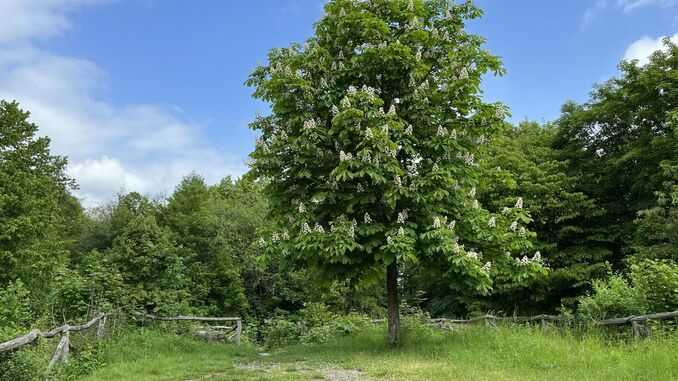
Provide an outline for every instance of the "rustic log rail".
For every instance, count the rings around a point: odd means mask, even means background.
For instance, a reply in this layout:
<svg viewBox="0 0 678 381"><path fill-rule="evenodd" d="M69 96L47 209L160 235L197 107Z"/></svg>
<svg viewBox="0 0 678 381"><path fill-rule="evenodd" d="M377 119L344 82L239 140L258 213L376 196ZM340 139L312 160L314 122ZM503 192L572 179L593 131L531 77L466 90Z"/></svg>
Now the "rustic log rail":
<svg viewBox="0 0 678 381"><path fill-rule="evenodd" d="M236 324L232 326L209 326L205 328L216 330L225 330L223 337L240 345L242 329L242 319L239 317L208 317L186 316L165 317L157 316L150 314L135 312L134 315L147 319L159 321L186 321L209 322L232 322ZM206 332L202 335L204 336L210 338L210 333ZM221 337L221 335L217 335L216 337Z"/></svg>
<svg viewBox="0 0 678 381"><path fill-rule="evenodd" d="M70 347L70 332L78 332L88 330L98 323L96 334L97 338L102 338L104 331L104 326L106 322L106 314L99 314L88 322L80 325L72 325L66 324L43 333L39 330L33 330L26 334L6 342L0 344L0 353L14 350L29 344L33 343L40 338L53 338L60 334L61 338L51 359L48 366L48 370L51 370L54 365L60 362L68 362Z"/></svg>
<svg viewBox="0 0 678 381"><path fill-rule="evenodd" d="M538 321L543 329L546 329L548 322L561 321L568 322L576 320L569 317L553 315L520 316L504 317L487 314L482 316L466 319L436 318L430 319L429 323L434 325L441 326L446 324L453 325L468 325L481 322L485 322L486 325L495 326L497 321L521 322L534 322ZM599 326L609 326L631 324L633 332L635 338L646 336L650 336L650 329L642 324L650 320L655 320L678 319L678 310L671 312L665 312L616 318L590 322L594 325ZM378 323L385 322L385 319L373 319L371 323Z"/></svg>

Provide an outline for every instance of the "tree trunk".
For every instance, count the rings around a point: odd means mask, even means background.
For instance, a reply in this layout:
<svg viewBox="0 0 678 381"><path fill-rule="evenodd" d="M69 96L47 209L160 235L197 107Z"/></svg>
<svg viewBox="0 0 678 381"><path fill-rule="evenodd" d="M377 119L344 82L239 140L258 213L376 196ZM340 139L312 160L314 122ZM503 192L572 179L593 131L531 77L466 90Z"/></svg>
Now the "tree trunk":
<svg viewBox="0 0 678 381"><path fill-rule="evenodd" d="M390 344L394 346L398 344L400 326L399 311L398 288L398 273L397 264L395 261L387 266L387 286L386 284L387 291L388 313L388 331Z"/></svg>

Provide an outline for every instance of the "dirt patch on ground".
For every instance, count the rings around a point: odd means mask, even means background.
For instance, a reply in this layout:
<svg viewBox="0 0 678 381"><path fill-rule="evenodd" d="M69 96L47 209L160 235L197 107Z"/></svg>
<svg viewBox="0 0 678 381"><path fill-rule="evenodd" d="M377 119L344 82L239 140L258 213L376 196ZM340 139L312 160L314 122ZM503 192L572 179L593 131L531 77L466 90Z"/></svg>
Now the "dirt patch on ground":
<svg viewBox="0 0 678 381"><path fill-rule="evenodd" d="M321 372L324 376L326 381L368 381L364 374L359 370L352 370L332 368L328 368L326 369L322 369Z"/></svg>
<svg viewBox="0 0 678 381"><path fill-rule="evenodd" d="M331 367L312 367L306 363L300 362L290 364L266 363L252 362L254 363L246 363L234 364L237 369L269 373L280 372L287 370L292 370L299 373L305 374L311 377L315 380L334 381L379 381L377 380L368 378L361 370L355 369L346 369Z"/></svg>

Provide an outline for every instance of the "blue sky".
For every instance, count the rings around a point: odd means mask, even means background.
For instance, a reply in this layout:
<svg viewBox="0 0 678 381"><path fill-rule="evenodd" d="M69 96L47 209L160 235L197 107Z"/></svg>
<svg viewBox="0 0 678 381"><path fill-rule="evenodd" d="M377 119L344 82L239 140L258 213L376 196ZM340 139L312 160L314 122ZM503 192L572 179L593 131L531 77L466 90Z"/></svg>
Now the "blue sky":
<svg viewBox="0 0 678 381"><path fill-rule="evenodd" d="M266 113L267 106L250 98L252 90L242 85L252 68L265 61L267 51L311 36L313 23L322 15L323 0L186 1L182 0L0 0L0 14L6 22L0 23L0 98L18 100L30 111L44 133L52 137L55 151L70 157L69 172L82 184L78 194L88 206L103 202L120 190L159 194L170 192L183 175L196 170L213 183L227 174L240 175L247 169L244 163L255 139L247 124L257 112ZM476 0L476 4L485 10L485 17L468 25L471 30L487 38L487 49L503 58L508 74L502 78L487 77L484 87L487 100L501 100L510 106L515 121L527 119L542 121L556 119L561 105L567 100L584 101L594 84L615 75L618 62L623 58L643 58L658 47L661 36L678 36L678 0L579 0L557 1L531 0Z"/></svg>

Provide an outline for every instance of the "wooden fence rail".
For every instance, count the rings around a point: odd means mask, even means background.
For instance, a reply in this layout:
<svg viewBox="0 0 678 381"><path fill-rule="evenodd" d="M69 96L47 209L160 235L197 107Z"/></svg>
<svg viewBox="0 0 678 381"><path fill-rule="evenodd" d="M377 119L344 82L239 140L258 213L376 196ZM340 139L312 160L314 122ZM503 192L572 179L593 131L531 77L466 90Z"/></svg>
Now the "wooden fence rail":
<svg viewBox="0 0 678 381"><path fill-rule="evenodd" d="M488 325L495 326L497 321L524 322L540 322L542 328L546 328L548 321L574 321L574 319L568 317L552 315L521 316L505 317L495 316L490 314L468 319L461 319L439 318L430 319L430 323L438 326L451 325L466 325L480 322L484 322ZM636 338L650 335L650 330L642 324L650 320L655 320L678 319L678 310L671 312L666 312L609 319L591 322L593 325L602 326L622 325L631 323L633 333ZM376 323L386 322L385 319L375 319L371 322Z"/></svg>
<svg viewBox="0 0 678 381"><path fill-rule="evenodd" d="M242 329L242 319L239 317L205 317L187 316L163 317L142 313L134 313L135 315L145 319L160 321L186 321L209 322L232 322L235 324L231 326L217 326L213 325L205 327L208 331L199 331L196 335L208 339L222 339L222 338L233 341L237 344L240 344ZM223 333L215 334L211 333L212 330L223 331Z"/></svg>
<svg viewBox="0 0 678 381"><path fill-rule="evenodd" d="M96 335L97 339L103 337L107 316L106 314L99 314L91 320L83 324L77 325L73 325L65 324L61 326L45 332L36 329L6 342L0 343L0 353L15 350L35 342L40 338L52 338L60 335L60 340L50 361L48 367L48 371L52 369L57 363L68 361L70 349L70 333L84 331L92 328L97 324ZM134 314L146 319L162 321L191 321L214 322L234 322L233 326L208 326L212 330L220 330L224 332L219 337L233 341L239 345L242 331L242 322L241 318L200 317L188 316L166 317L160 317L152 315L139 313ZM211 332L207 331L205 334L209 336Z"/></svg>
<svg viewBox="0 0 678 381"><path fill-rule="evenodd" d="M17 349L34 342L39 338L52 338L60 334L61 338L51 359L48 366L48 371L56 364L60 362L67 362L70 349L70 333L83 331L91 328L98 323L96 334L98 338L103 337L104 327L106 320L106 314L99 314L88 322L80 325L72 325L66 324L43 333L39 330L33 330L26 334L9 341L0 344L0 353Z"/></svg>

